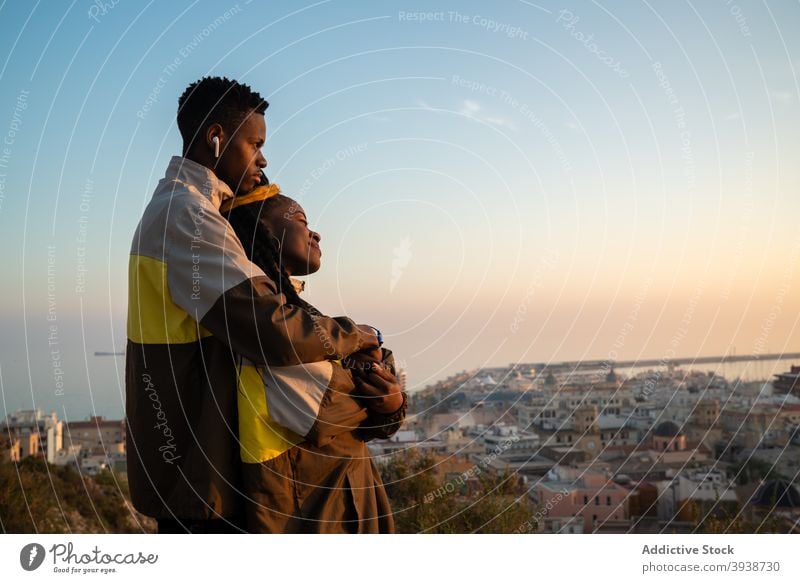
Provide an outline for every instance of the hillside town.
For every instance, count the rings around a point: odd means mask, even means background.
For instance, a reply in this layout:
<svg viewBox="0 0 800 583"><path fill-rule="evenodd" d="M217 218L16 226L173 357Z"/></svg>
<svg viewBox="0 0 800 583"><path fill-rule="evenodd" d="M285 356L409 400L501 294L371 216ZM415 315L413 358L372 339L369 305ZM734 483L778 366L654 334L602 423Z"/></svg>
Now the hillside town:
<svg viewBox="0 0 800 583"><path fill-rule="evenodd" d="M742 382L707 373L670 367L624 376L611 369L583 371L563 365L518 365L465 371L411 394L409 414L402 429L389 440L374 440L368 445L378 467L410 451L430 455L441 486L425 495L424 503L443 502L450 497L466 500L480 491L480 474L512 479L537 518L526 531L544 533L695 532L710 520L741 521L759 526L769 521L779 532L800 532L800 490L797 485L800 457L800 366L769 381ZM33 455L57 466L70 466L91 477L108 470L124 478L126 471L125 421L93 416L81 421L64 421L39 409L11 412L0 423L0 461L17 462Z"/></svg>
<svg viewBox="0 0 800 583"><path fill-rule="evenodd" d="M798 394L800 366L770 381L750 382L730 381L711 373L670 368L642 372L626 378L610 370L587 372L557 365L513 365L509 367L466 371L413 394L407 426L390 440L369 446L378 463L401 451L426 451L434 455L446 475L445 487L430 497L468 496L482 471L512 477L523 484L530 505L537 510L536 532L552 533L693 532L713 520L771 526L779 532L800 532L800 490L797 486L800 463L800 400Z"/></svg>

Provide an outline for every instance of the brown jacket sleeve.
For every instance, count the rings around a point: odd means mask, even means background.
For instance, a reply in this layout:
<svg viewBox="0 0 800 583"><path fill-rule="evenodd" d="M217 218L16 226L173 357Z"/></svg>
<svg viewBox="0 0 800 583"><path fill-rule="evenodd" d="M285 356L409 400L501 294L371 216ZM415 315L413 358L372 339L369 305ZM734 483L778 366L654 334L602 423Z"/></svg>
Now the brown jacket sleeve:
<svg viewBox="0 0 800 583"><path fill-rule="evenodd" d="M399 410L390 414L382 414L371 411L362 405L360 400L352 394L355 389L351 371L334 363L334 373L329 387L323 397L315 423L305 437L311 444L320 447L330 442L336 435L356 430L358 437L365 441L373 439L388 439L398 431L405 419L407 408L407 396L403 393L403 403ZM394 359L390 350L383 349L383 362L389 365L391 372L395 374Z"/></svg>
<svg viewBox="0 0 800 583"><path fill-rule="evenodd" d="M358 429L361 424L368 418L369 412L352 394L355 387L352 378L352 373L334 362L334 370L330 385L322 399L317 417L311 429L305 436L310 443L318 447L324 446L338 435L344 433L348 433Z"/></svg>
<svg viewBox="0 0 800 583"><path fill-rule="evenodd" d="M274 282L264 276L247 280L223 293L202 319L200 324L215 336L223 340L237 353L258 364L286 366L343 358L361 349L367 337L350 318L315 316L300 307L287 303L286 296L277 290Z"/></svg>

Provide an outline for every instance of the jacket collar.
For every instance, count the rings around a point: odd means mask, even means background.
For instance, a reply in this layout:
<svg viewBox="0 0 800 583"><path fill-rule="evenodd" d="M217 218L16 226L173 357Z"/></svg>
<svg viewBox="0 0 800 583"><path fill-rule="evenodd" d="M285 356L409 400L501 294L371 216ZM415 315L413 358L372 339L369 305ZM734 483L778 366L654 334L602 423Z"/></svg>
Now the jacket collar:
<svg viewBox="0 0 800 583"><path fill-rule="evenodd" d="M305 280L302 280L290 277L290 281L294 287L296 292L299 294L300 293L304 290L305 284Z"/></svg>
<svg viewBox="0 0 800 583"><path fill-rule="evenodd" d="M218 178L212 170L187 158L179 156L173 156L170 161L165 176L165 180L172 180L184 183L188 186L192 186L213 203L215 207L219 208L223 201L233 197L233 192L227 184Z"/></svg>

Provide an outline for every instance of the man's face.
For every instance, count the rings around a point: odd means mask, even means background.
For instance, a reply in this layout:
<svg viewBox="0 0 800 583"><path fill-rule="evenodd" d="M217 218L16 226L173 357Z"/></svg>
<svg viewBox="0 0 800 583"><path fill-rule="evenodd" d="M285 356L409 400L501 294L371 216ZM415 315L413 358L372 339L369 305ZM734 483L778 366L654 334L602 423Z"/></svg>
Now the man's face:
<svg viewBox="0 0 800 583"><path fill-rule="evenodd" d="M215 173L222 180L236 193L245 193L251 190L259 183L262 169L268 165L261 151L266 139L266 125L264 115L252 111L236 129L234 134L222 140L220 144L220 157L215 167Z"/></svg>

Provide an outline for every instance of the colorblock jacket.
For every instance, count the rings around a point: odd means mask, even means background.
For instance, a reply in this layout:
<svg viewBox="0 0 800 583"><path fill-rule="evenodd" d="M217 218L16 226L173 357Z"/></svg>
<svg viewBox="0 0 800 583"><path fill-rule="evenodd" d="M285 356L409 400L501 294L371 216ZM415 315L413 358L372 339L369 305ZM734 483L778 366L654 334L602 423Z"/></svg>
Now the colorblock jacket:
<svg viewBox="0 0 800 583"><path fill-rule="evenodd" d="M365 444L372 438L389 438L399 429L406 416L407 402L405 395L400 410L386 415L367 411L351 396L355 388L351 373L338 362L314 363L290 378L278 367L259 367L245 361L240 365L239 398L239 420L245 496L246 500L244 522L249 533L393 533L395 529L390 504L378 471ZM286 429L287 425L300 426L303 418L310 428L302 435ZM298 377L314 379L294 390L284 386L288 382L294 382ZM393 355L383 348L383 360L395 374Z"/></svg>
<svg viewBox="0 0 800 583"><path fill-rule="evenodd" d="M208 169L188 159L173 156L134 234L129 263L129 293L126 364L126 398L128 473L133 504L140 512L155 518L211 519L237 517L243 512L242 480L237 408L238 354L259 366L268 365L278 374L295 381L281 384L281 391L298 391L295 399L306 400L305 418L287 412L283 418L287 429L303 437L311 430L324 400L308 401L308 385L315 381L305 373L309 366L319 375L335 374L330 362L358 351L366 338L353 321L344 317L318 317L286 302L286 297L258 267L249 262L240 243L218 210L221 203L234 193Z"/></svg>

